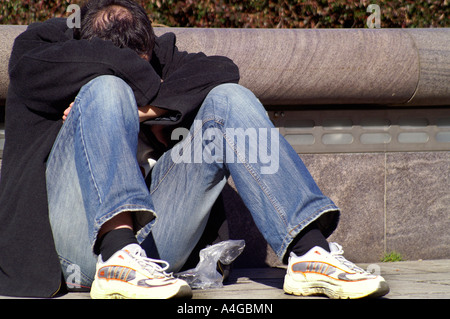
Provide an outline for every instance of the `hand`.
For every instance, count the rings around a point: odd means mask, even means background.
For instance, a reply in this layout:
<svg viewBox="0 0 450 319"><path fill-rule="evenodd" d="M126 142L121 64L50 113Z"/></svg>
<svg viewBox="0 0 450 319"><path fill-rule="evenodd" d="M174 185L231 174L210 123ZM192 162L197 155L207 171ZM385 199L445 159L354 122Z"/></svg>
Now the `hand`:
<svg viewBox="0 0 450 319"><path fill-rule="evenodd" d="M149 105L146 106L138 107L139 118L140 122L142 122L159 117L167 113L169 111L167 110L156 107ZM168 144L165 137L164 130L164 126L162 125L151 125L151 130L157 140L166 146L168 146Z"/></svg>
<svg viewBox="0 0 450 319"><path fill-rule="evenodd" d="M159 108L154 106L148 105L139 107L138 106L139 120L141 122L159 117L167 113L167 110Z"/></svg>
<svg viewBox="0 0 450 319"><path fill-rule="evenodd" d="M63 124L67 118L67 116L68 116L70 112L72 107L73 107L74 102L72 102L66 110L65 108L65 110L62 117L63 121Z"/></svg>

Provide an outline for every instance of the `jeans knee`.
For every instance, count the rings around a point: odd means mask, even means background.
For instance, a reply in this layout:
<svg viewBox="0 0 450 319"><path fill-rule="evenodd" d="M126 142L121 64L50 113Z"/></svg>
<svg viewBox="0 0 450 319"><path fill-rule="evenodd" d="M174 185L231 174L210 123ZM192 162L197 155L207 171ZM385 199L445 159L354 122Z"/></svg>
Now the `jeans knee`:
<svg viewBox="0 0 450 319"><path fill-rule="evenodd" d="M246 97L246 98L253 95L251 91L239 84L233 83L224 83L226 84L221 84L217 86L210 91L209 95L216 96L220 96L233 97L237 96Z"/></svg>
<svg viewBox="0 0 450 319"><path fill-rule="evenodd" d="M205 103L208 104L213 105L217 113L217 108L221 108L226 109L225 113L229 116L232 115L244 118L249 116L262 115L267 114L264 108L257 97L248 89L238 84L232 83L217 85L208 95L207 99L213 103Z"/></svg>
<svg viewBox="0 0 450 319"><path fill-rule="evenodd" d="M111 95L117 95L133 93L131 87L122 79L116 76L112 75L101 75L91 80L86 86L90 89L99 92L104 91Z"/></svg>
<svg viewBox="0 0 450 319"><path fill-rule="evenodd" d="M110 75L103 75L95 78L85 85L80 92L78 97L83 100L83 98L90 103L83 103L86 112L88 107L93 112L104 115L113 115L130 116L134 117L138 116L137 107L134 94L131 88L125 81L118 77ZM84 94L87 90L88 94Z"/></svg>

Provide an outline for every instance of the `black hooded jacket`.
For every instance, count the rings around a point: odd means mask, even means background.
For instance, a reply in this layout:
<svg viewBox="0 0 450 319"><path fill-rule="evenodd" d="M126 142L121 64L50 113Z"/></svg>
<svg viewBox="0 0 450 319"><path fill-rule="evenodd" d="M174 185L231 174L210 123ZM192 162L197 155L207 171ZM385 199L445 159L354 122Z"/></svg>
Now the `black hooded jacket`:
<svg viewBox="0 0 450 319"><path fill-rule="evenodd" d="M152 58L150 63L139 57L133 50L116 48L111 42L95 39L90 41L73 39L73 31L66 26L66 19L57 18L41 23L33 23L15 40L9 64L10 82L6 104L5 141L0 179L0 295L48 297L58 292L62 285L61 267L55 249L48 216L45 170L46 161L61 126L63 112L74 99L82 86L99 75L115 75L127 82L133 90L138 106L151 105L169 110L168 116L144 123L142 129L150 140L154 140L147 126L156 123L172 127L183 125L187 127L207 94L214 87L222 83L236 83L240 80L238 68L230 59L218 56L207 56L202 53L188 53L179 51L175 44L176 39L174 33L167 33L157 38Z"/></svg>

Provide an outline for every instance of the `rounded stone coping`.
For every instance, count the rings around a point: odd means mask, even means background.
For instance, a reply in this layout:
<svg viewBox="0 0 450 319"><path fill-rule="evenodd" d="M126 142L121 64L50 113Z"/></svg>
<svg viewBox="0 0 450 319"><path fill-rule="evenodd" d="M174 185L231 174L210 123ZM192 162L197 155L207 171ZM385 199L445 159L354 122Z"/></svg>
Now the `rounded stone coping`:
<svg viewBox="0 0 450 319"><path fill-rule="evenodd" d="M190 52L203 52L208 55L224 55L232 59L240 67L241 77L241 84L252 90L265 105L299 105L366 104L402 106L437 105L450 105L450 28L432 29L245 29L167 28L157 27L154 32L159 36L167 32L176 33L178 49ZM8 83L7 66L14 38L25 30L26 26L0 25L0 99L5 99Z"/></svg>

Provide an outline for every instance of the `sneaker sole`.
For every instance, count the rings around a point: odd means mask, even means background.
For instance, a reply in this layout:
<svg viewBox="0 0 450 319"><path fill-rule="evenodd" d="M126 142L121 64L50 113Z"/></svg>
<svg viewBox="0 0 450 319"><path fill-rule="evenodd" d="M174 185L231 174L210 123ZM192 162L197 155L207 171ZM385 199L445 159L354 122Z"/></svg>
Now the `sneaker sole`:
<svg viewBox="0 0 450 319"><path fill-rule="evenodd" d="M384 281L379 281L375 288L363 290L352 289L353 291L346 290L341 283L335 283L323 281L314 281L310 282L304 281L295 281L288 275L286 275L283 287L285 293L300 296L325 295L332 299L348 299L371 298L377 298L386 295L390 290L388 284Z"/></svg>
<svg viewBox="0 0 450 319"><path fill-rule="evenodd" d="M90 295L92 299L187 299L192 298L192 291L189 285L181 285L177 291L173 291L172 289L156 288L154 294L144 294L140 292L135 292L128 290L120 289L116 289L104 290L100 288L95 280L94 281L91 288ZM124 291L120 293L118 291Z"/></svg>

